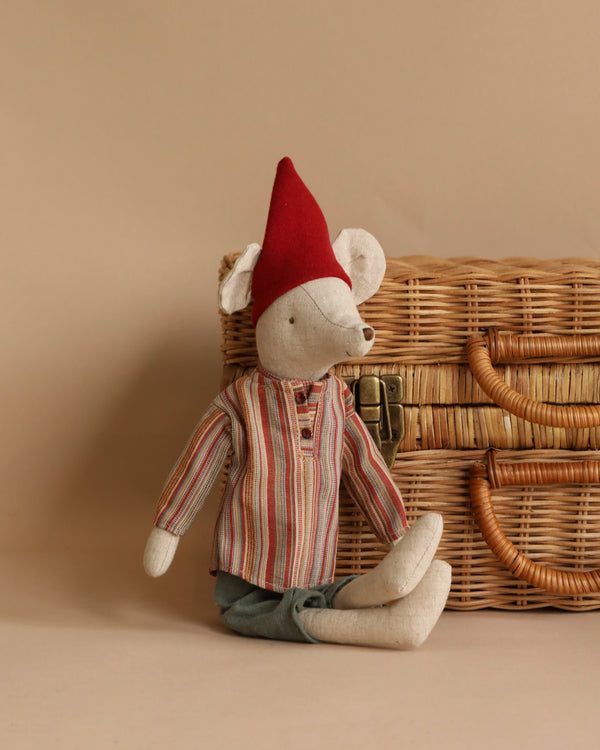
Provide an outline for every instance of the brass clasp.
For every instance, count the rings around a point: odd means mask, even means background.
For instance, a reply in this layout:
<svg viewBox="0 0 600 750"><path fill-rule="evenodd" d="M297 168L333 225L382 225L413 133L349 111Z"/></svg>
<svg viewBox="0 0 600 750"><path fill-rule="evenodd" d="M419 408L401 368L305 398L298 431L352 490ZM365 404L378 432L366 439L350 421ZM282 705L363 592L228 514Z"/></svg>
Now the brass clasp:
<svg viewBox="0 0 600 750"><path fill-rule="evenodd" d="M403 382L400 375L364 375L357 379L350 377L344 378L352 393L354 398L355 409L367 427L389 468L393 467L398 447L404 436L404 416L401 402L403 398Z"/></svg>

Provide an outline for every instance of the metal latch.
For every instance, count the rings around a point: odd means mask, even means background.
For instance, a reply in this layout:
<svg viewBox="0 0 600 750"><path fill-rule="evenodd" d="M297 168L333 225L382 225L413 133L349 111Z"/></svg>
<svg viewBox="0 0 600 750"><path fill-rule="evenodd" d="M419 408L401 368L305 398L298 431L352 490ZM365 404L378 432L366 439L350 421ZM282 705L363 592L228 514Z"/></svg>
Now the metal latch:
<svg viewBox="0 0 600 750"><path fill-rule="evenodd" d="M398 447L404 436L405 431L403 409L401 402L403 398L403 382L400 375L364 375L357 379L349 377L344 378L353 395L356 410L368 429L389 468L393 467Z"/></svg>

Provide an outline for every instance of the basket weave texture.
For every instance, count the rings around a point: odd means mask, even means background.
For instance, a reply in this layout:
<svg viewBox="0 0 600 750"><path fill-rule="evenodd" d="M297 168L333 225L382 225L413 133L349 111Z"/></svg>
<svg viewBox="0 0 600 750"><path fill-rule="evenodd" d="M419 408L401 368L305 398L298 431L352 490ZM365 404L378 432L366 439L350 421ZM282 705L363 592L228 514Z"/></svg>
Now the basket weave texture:
<svg viewBox="0 0 600 750"><path fill-rule="evenodd" d="M489 260L467 257L440 259L427 256L409 256L402 258L388 258L386 275L377 294L360 307L363 319L374 327L377 334L375 344L366 358L355 362L376 364L401 362L422 364L467 363L465 345L469 336L491 328L525 334L547 334L600 333L600 261L583 259L563 259L548 261L524 258ZM253 365L256 359L253 330L250 321L250 309L235 314L223 333L224 364ZM224 258L223 269L230 269L237 255L229 255Z"/></svg>
<svg viewBox="0 0 600 750"><path fill-rule="evenodd" d="M404 499L410 522L429 511L442 512L446 529L437 555L453 565L453 584L447 607L466 610L483 608L520 609L549 606L573 610L600 608L600 593L571 596L552 594L516 579L493 555L474 521L469 494L469 470L474 462L482 461L489 446L501 449L501 462L556 461L599 458L600 426L575 429L532 424L498 407L480 388L467 365L466 341L490 329L535 337L600 334L600 261L582 259L542 260L526 258L487 260L470 257L441 259L424 256L388 258L386 275L378 293L359 308L362 316L376 331L376 343L366 358L334 367L338 376L400 374L404 382L404 416L406 433L392 470ZM502 488L494 493L494 504L501 527L514 546L539 564L577 572L600 567L600 486L564 485ZM513 389L541 402L567 405L600 403L600 357L582 361L565 358L548 362L541 359L503 363L495 368L498 375ZM376 564L384 553L352 499L341 489L337 574L361 573ZM254 334L248 309L223 318L223 386L228 384L257 364ZM237 255L224 257L220 275L226 275Z"/></svg>

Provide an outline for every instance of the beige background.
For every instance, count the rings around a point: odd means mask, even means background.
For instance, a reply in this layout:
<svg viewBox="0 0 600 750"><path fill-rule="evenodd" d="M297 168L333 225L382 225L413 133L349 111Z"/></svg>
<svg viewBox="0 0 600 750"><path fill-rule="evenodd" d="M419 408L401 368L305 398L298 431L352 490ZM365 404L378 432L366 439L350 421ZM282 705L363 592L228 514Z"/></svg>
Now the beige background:
<svg viewBox="0 0 600 750"><path fill-rule="evenodd" d="M220 256L262 238L276 161L288 153L322 205L333 233L345 225L365 226L379 238L388 254L577 256L598 257L600 250L600 7L596 1L368 2L189 2L0 0L0 280L2 549L0 742L4 748L370 747L385 742L410 747L583 747L592 736L600 682L599 616L556 613L446 613L427 645L413 654L256 642L229 635L218 623L205 570L214 501L189 533L169 574L158 582L145 579L139 562L162 480L219 383L219 324L216 309L216 277Z"/></svg>

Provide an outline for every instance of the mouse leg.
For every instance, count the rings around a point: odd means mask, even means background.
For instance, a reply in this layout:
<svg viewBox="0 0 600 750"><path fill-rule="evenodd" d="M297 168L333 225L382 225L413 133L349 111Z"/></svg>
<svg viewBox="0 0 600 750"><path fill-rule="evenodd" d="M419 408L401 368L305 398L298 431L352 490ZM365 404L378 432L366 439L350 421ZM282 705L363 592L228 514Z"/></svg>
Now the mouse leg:
<svg viewBox="0 0 600 750"><path fill-rule="evenodd" d="M411 593L387 606L349 610L304 608L300 614L303 625L315 641L361 646L367 646L405 650L416 648L424 642L437 622L444 608L450 588L451 578L451 566L442 561L434 560L416 587Z"/></svg>
<svg viewBox="0 0 600 750"><path fill-rule="evenodd" d="M356 578L342 588L334 599L334 608L339 609L352 609L375 606L396 600L406 596L414 589L430 566L440 541L443 528L443 520L441 514L429 513L420 517L375 568Z"/></svg>

